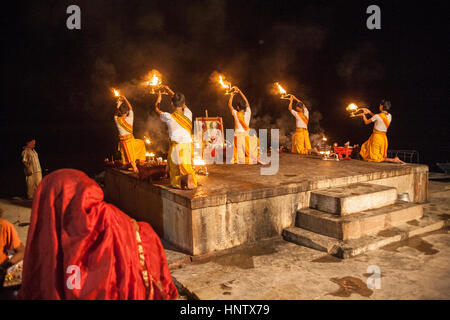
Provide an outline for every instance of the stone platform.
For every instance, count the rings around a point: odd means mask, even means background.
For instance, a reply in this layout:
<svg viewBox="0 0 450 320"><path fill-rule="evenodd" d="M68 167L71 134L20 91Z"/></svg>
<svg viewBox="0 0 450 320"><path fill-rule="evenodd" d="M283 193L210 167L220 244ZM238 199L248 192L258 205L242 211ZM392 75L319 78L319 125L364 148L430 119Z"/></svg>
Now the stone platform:
<svg viewBox="0 0 450 320"><path fill-rule="evenodd" d="M264 176L260 174L261 165L208 165L209 176L198 176L199 186L196 190L187 191L174 189L163 183L153 184L139 180L134 173L115 169L107 169L105 180L105 197L135 219L149 222L163 239L174 246L191 255L202 255L281 235L284 229L295 226L297 211L309 207L311 191L326 188L344 186L357 183L367 183L396 188L398 194L407 192L411 201L417 203L424 203L427 199L428 167L424 165L401 165L389 163L370 163L356 160L332 161L325 161L318 157L289 154L280 154L279 169L275 175ZM381 194L388 195L383 190Z"/></svg>

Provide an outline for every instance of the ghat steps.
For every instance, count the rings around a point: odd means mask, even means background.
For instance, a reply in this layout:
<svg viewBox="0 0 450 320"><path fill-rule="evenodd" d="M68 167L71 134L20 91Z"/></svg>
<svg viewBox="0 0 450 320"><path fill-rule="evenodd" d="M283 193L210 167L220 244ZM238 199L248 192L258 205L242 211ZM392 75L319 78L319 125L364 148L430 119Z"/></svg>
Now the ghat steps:
<svg viewBox="0 0 450 320"><path fill-rule="evenodd" d="M423 219L423 207L419 204L396 200L398 197L396 188L373 184L363 183L357 183L346 186L329 188L311 191L310 202L310 208L301 209L297 213L294 227L290 227L283 230L283 238L294 243L329 253L340 258L348 258L412 236L442 228L442 221L430 219Z"/></svg>

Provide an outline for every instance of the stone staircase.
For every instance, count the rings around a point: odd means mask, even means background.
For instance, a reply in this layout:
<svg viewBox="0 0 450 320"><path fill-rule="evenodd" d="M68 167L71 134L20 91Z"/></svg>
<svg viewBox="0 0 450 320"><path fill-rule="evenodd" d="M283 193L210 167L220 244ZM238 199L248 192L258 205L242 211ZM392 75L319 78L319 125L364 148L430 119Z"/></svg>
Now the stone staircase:
<svg viewBox="0 0 450 320"><path fill-rule="evenodd" d="M423 219L423 207L419 204L396 200L398 197L396 188L373 184L363 183L357 183L347 186L330 188L312 191L310 198L310 208L301 209L297 212L295 226L283 230L283 238L288 241L318 250L323 251L340 258L347 258L420 234L443 228L440 224L430 218Z"/></svg>

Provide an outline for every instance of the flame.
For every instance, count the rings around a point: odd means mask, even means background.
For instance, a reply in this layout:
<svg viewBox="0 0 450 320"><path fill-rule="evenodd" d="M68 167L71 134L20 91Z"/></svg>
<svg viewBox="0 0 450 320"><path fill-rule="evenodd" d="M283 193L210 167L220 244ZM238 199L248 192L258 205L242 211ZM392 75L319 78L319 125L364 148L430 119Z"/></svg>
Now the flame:
<svg viewBox="0 0 450 320"><path fill-rule="evenodd" d="M280 92L280 94L284 95L286 94L286 90L278 83L280 82L276 82L275 84L278 88Z"/></svg>
<svg viewBox="0 0 450 320"><path fill-rule="evenodd" d="M223 79L222 75L219 75L219 82L223 88L229 89L231 88L231 84L228 82L225 83Z"/></svg>
<svg viewBox="0 0 450 320"><path fill-rule="evenodd" d="M347 110L352 111L354 111L358 109L358 106L356 104L352 103L348 105Z"/></svg>
<svg viewBox="0 0 450 320"><path fill-rule="evenodd" d="M322 139L323 141L327 141L327 139L324 135Z"/></svg>
<svg viewBox="0 0 450 320"><path fill-rule="evenodd" d="M151 142L150 138L149 138L146 136L144 136L145 142L148 144L152 143Z"/></svg>
<svg viewBox="0 0 450 320"><path fill-rule="evenodd" d="M152 152L146 152L146 157L155 157L155 154Z"/></svg>
<svg viewBox="0 0 450 320"><path fill-rule="evenodd" d="M121 96L120 95L119 91L113 88L114 95L117 97Z"/></svg>
<svg viewBox="0 0 450 320"><path fill-rule="evenodd" d="M162 77L160 73L156 70L153 70L149 73L148 78L149 79L146 83L147 85L155 87L156 86L158 86L162 84Z"/></svg>

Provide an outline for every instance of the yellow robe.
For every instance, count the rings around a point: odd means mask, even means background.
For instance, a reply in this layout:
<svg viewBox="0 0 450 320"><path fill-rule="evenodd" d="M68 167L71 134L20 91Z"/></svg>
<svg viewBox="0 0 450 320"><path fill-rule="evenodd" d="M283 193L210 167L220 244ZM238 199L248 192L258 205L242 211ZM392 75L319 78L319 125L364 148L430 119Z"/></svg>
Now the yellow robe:
<svg viewBox="0 0 450 320"><path fill-rule="evenodd" d="M134 138L133 134L126 135L120 136L119 149L122 159L123 164L135 163L136 160L146 161L146 151L145 144L143 140Z"/></svg>
<svg viewBox="0 0 450 320"><path fill-rule="evenodd" d="M374 130L372 134L368 140L362 145L360 153L361 156L364 160L374 162L382 162L387 157L388 141L387 137L385 132Z"/></svg>
<svg viewBox="0 0 450 320"><path fill-rule="evenodd" d="M312 149L311 148L311 145L309 137L309 133L307 129L301 128L297 128L295 133L292 138L292 145L291 152L293 153L304 154L308 154L308 150Z"/></svg>
<svg viewBox="0 0 450 320"><path fill-rule="evenodd" d="M170 183L172 187L182 189L180 178L185 175L192 174L193 179L194 187L197 187L197 181L196 177L195 172L192 166L193 162L194 150L193 143L185 143L179 144L173 141L172 140L169 150L167 163L169 172L170 179Z"/></svg>

